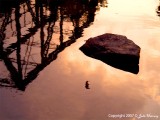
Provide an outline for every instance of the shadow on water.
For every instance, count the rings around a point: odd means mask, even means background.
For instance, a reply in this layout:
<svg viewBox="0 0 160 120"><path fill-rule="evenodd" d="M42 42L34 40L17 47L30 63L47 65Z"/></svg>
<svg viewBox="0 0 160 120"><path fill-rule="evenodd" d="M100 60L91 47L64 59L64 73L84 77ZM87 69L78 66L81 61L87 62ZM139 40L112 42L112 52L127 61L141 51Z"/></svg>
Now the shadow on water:
<svg viewBox="0 0 160 120"><path fill-rule="evenodd" d="M0 7L0 62L3 63L6 67L10 77L8 78L1 76L0 81L0 86L7 87L14 87L20 90L24 91L27 85L33 81L44 68L57 58L57 55L61 52L67 47L76 42L76 39L82 36L83 31L86 27L90 26L94 19L95 12L97 11L100 6L105 6L106 2L103 0L100 1L96 0L81 0L83 1L77 0L37 0L33 1L27 0L20 0L16 2L10 0L10 4L6 4L8 0L1 0ZM39 60L33 60L33 51L39 51ZM58 39L58 43L53 41ZM16 40L11 40L16 37ZM70 25L66 27L68 23ZM10 32L13 32L10 36ZM69 26L72 26L71 29ZM8 29L9 33L7 31Z"/></svg>

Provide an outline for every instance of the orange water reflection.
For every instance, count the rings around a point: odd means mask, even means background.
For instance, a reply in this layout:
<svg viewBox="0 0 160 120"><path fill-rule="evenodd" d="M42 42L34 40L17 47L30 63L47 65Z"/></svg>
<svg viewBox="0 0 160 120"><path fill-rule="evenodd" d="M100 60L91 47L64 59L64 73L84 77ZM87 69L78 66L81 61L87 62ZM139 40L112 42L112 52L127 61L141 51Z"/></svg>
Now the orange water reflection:
<svg viewBox="0 0 160 120"><path fill-rule="evenodd" d="M108 117L108 114L147 114L158 115L160 117L160 74L159 75L160 67L159 63L160 57L160 33L159 35L160 25L159 17L156 15L155 10L159 2L150 0L146 1L142 0L121 0L121 2L117 0L108 0L108 8L100 8L100 11L96 13L95 20L92 25L84 30L83 37L79 38L76 43L73 44L58 55L58 58L43 70L36 79L35 81L30 84L24 93L19 92L17 93L13 90L2 88L0 92L0 118L6 120L4 119L44 120L56 119L59 120L111 120L113 119ZM86 56L78 49L84 44L86 39L102 34L107 32L125 35L141 47L140 70L138 74L136 75L114 68L105 64L98 60L93 59ZM90 85L90 89L85 89L85 81L89 81ZM154 120L154 118L147 118L147 117L140 120ZM127 120L137 120L137 118L125 118ZM119 120L118 118L112 120Z"/></svg>

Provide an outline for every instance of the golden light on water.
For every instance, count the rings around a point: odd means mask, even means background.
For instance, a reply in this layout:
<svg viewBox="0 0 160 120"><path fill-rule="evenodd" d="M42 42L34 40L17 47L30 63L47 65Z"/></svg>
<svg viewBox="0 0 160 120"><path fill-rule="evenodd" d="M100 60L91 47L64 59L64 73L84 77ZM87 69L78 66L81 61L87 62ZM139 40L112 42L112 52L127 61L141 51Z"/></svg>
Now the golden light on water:
<svg viewBox="0 0 160 120"><path fill-rule="evenodd" d="M108 0L109 5L113 7L109 8L109 10L114 11L116 13L121 14L134 15L138 15L143 14L141 13L148 15L146 14L155 15L155 10L157 6L158 2L159 1L153 0L125 0L121 1L117 0Z"/></svg>

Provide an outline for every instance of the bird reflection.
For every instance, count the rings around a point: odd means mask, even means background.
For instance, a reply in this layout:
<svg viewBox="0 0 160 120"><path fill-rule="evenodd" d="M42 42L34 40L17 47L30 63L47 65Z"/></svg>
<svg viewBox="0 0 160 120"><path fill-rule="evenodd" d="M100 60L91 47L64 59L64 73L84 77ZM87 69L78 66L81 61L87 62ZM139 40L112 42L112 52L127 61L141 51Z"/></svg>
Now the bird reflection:
<svg viewBox="0 0 160 120"><path fill-rule="evenodd" d="M77 0L39 0L22 0L14 2L10 1L9 5L5 0L1 0L0 3L0 62L4 64L6 68L9 73L9 77L1 76L0 79L0 86L7 87L15 87L19 89L24 91L27 85L33 81L44 68L57 58L58 54L64 50L67 47L74 43L80 36L81 38L84 28L89 27L94 20L95 13L98 7L105 3L104 0L81 0L83 1ZM89 89L89 85L88 80L85 85L86 88ZM35 54L35 51L39 51L39 54ZM65 27L68 25L73 27Z"/></svg>
<svg viewBox="0 0 160 120"><path fill-rule="evenodd" d="M89 81L86 81L85 83L85 87L86 89L90 89L89 85L90 87Z"/></svg>

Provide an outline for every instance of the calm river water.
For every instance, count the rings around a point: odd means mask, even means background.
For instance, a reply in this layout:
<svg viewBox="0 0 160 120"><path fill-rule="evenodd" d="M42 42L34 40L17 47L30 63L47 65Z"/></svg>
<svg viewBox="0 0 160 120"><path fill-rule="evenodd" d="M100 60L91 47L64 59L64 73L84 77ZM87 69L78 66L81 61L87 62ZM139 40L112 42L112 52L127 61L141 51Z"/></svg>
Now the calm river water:
<svg viewBox="0 0 160 120"><path fill-rule="evenodd" d="M160 18L158 12L159 0L102 0L98 2L94 0L89 1L85 0L83 2L70 0L59 2L52 0L45 1L43 4L36 1L27 2L23 0L20 5L15 3L4 7L7 3L2 2L0 18L0 37L1 41L0 46L0 87L0 120L119 120L120 118L124 120L160 120L160 63ZM105 33L111 33L123 35L132 40L141 48L139 68L139 73L135 74L114 68L98 60L89 57L83 54L79 49L87 39ZM87 80L89 84L89 89L84 88Z"/></svg>

